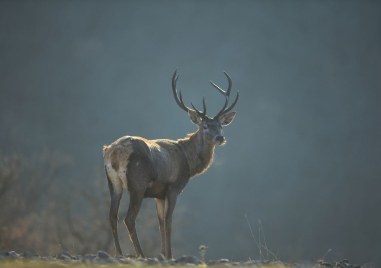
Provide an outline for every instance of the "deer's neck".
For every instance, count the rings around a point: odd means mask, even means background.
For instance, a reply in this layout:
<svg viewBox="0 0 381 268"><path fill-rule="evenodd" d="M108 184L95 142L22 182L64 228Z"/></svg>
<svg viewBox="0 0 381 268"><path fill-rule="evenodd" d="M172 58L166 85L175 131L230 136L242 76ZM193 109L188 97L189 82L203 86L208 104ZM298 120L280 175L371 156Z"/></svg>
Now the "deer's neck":
<svg viewBox="0 0 381 268"><path fill-rule="evenodd" d="M186 138L178 140L178 142L183 149L184 152L187 159L190 170L191 177L197 175L201 174L206 171L211 164L213 160L214 150L214 145L205 141L202 136L199 130L189 135Z"/></svg>

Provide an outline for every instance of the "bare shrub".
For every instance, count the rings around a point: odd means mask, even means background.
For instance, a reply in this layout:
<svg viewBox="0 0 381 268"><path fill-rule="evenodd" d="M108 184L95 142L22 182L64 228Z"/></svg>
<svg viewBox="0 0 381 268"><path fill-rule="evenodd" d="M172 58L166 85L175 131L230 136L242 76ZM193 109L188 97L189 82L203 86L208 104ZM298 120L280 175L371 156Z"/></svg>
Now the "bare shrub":
<svg viewBox="0 0 381 268"><path fill-rule="evenodd" d="M39 154L28 156L15 154L10 156L0 155L0 250L30 251L43 255L47 254L54 255L66 250L74 254L84 254L104 250L111 253L115 253L108 215L110 198L106 179L101 171L99 171L92 184L82 187L68 178L65 172L72 163L71 158L62 154L45 151ZM142 211L137 220L137 228L143 230L140 238L145 250L151 255L159 255L160 243L158 225L154 208L145 202ZM121 203L119 226L121 235L122 246L125 252L134 252L123 221L126 214L128 203L128 194L125 193ZM153 204L152 200L147 200Z"/></svg>
<svg viewBox="0 0 381 268"><path fill-rule="evenodd" d="M41 250L45 250L49 247L45 241L46 232L40 232L49 221L52 215L44 215L49 208L49 198L50 188L61 168L70 163L70 159L62 155L45 151L43 153L29 157L19 155L5 156L0 154L0 209L1 213L0 224L0 249L31 250L36 251ZM39 241L44 239L43 243Z"/></svg>

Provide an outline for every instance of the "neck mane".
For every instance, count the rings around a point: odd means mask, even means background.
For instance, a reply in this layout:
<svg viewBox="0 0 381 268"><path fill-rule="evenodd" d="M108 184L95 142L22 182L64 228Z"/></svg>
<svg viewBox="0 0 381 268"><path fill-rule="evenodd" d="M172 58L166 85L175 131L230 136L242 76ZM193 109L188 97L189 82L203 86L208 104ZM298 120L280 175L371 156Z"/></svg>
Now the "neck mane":
<svg viewBox="0 0 381 268"><path fill-rule="evenodd" d="M187 135L187 137L178 140L178 144L182 147L185 155L187 159L190 171L190 176L200 175L207 170L213 161L214 151L214 145L203 140L202 134L199 130L195 132Z"/></svg>

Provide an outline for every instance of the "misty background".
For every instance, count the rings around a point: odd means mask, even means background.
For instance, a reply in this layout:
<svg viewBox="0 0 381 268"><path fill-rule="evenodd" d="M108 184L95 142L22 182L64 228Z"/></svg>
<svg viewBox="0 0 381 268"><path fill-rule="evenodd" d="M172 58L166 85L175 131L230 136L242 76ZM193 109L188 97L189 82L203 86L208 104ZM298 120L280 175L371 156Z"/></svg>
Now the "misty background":
<svg viewBox="0 0 381 268"><path fill-rule="evenodd" d="M42 196L48 196L37 207L46 207L58 194L62 203L70 203L73 213L80 216L88 207L80 198L83 191L98 193L107 189L103 172L101 147L124 135L136 135L148 138L180 138L197 129L173 100L170 82L175 68L181 74L178 83L187 104L192 102L200 107L203 95L212 116L223 105L223 98L209 83L209 79L226 88L227 82L222 71L227 71L233 79L233 94L238 89L241 97L236 107L237 115L234 122L224 130L228 144L215 148L215 162L206 173L191 180L180 197L174 215L174 255L198 255L198 245L208 245L207 259L224 258L243 260L260 258L258 249L250 232L248 220L256 236L260 227L266 236L268 247L281 259L287 261L314 260L321 258L336 260L347 258L354 262L381 262L380 176L381 172L381 3L376 1L67 1L2 1L0 7L0 152L4 155L21 155L32 160L41 153L48 152L65 159L63 167L56 172L49 188L40 187ZM159 255L159 234L152 200L146 198L144 210L151 211L153 240L158 242L149 256ZM125 231L121 231L124 253L134 253ZM108 195L102 195L102 205L109 206ZM108 211L97 215L108 223ZM138 225L138 234L142 236L148 231ZM126 193L122 201L126 209L128 201ZM126 210L120 210L120 218L124 219ZM148 246L142 242L143 251ZM110 253L114 253L111 241Z"/></svg>

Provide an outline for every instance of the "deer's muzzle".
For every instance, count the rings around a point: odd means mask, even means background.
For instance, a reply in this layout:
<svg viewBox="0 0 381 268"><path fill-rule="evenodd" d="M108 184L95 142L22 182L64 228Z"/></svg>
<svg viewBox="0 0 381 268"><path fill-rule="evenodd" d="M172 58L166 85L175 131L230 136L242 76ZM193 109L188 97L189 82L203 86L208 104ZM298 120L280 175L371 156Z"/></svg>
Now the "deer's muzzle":
<svg viewBox="0 0 381 268"><path fill-rule="evenodd" d="M219 135L215 137L215 143L219 145L223 145L225 142L225 138L221 135Z"/></svg>

